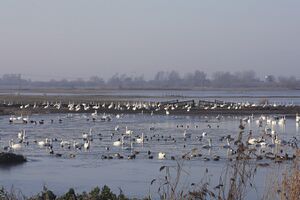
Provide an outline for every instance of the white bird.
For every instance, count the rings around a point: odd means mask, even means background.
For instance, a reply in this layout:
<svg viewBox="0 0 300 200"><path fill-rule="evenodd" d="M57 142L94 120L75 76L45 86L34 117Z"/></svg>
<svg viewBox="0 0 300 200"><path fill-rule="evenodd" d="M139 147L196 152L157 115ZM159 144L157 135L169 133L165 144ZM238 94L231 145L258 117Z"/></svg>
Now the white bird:
<svg viewBox="0 0 300 200"><path fill-rule="evenodd" d="M51 145L51 139L50 141L47 137L44 142L44 140L38 142L38 145L42 147L49 146Z"/></svg>
<svg viewBox="0 0 300 200"><path fill-rule="evenodd" d="M247 144L253 145L257 144L257 139L255 138L249 138L247 142L249 143Z"/></svg>
<svg viewBox="0 0 300 200"><path fill-rule="evenodd" d="M81 149L82 148L84 144L82 143L81 143L74 141L73 144L73 148L76 149Z"/></svg>
<svg viewBox="0 0 300 200"><path fill-rule="evenodd" d="M82 133L82 137L85 141L88 137L88 133Z"/></svg>
<svg viewBox="0 0 300 200"><path fill-rule="evenodd" d="M203 137L207 136L207 132L203 132L202 134L202 138Z"/></svg>
<svg viewBox="0 0 300 200"><path fill-rule="evenodd" d="M90 141L88 139L84 144L84 147L87 151L90 147Z"/></svg>
<svg viewBox="0 0 300 200"><path fill-rule="evenodd" d="M97 111L96 109L94 112L94 113L91 114L92 117L97 117L98 116Z"/></svg>
<svg viewBox="0 0 300 200"><path fill-rule="evenodd" d="M208 140L208 144L203 146L202 148L206 149L210 149L212 146L212 140L210 137Z"/></svg>
<svg viewBox="0 0 300 200"><path fill-rule="evenodd" d="M143 132L141 137L136 139L136 143L144 143L144 134Z"/></svg>
<svg viewBox="0 0 300 200"><path fill-rule="evenodd" d="M191 138L191 133L187 133L185 129L183 134L184 136L184 138Z"/></svg>
<svg viewBox="0 0 300 200"><path fill-rule="evenodd" d="M125 132L127 135L131 135L133 132L131 129L130 131L126 125L126 129Z"/></svg>
<svg viewBox="0 0 300 200"><path fill-rule="evenodd" d="M27 139L26 138L26 134L25 130L21 130L18 134L18 139L23 140Z"/></svg>
<svg viewBox="0 0 300 200"><path fill-rule="evenodd" d="M162 152L159 152L158 155L158 159L165 159L166 157L166 153Z"/></svg>
<svg viewBox="0 0 300 200"><path fill-rule="evenodd" d="M222 147L224 148L230 148L231 147L230 143L230 139L228 138L226 139L227 143L227 144Z"/></svg>
<svg viewBox="0 0 300 200"><path fill-rule="evenodd" d="M12 141L14 140L10 140L9 144L10 148L14 149L15 150L21 149L22 145L21 147L21 144L17 143L16 144Z"/></svg>
<svg viewBox="0 0 300 200"><path fill-rule="evenodd" d="M120 139L114 142L113 141L113 146L119 146L123 145L123 135L120 141Z"/></svg>
<svg viewBox="0 0 300 200"><path fill-rule="evenodd" d="M121 130L120 129L118 125L117 125L114 130L117 131Z"/></svg>
<svg viewBox="0 0 300 200"><path fill-rule="evenodd" d="M71 145L72 144L68 141L64 141L63 139L60 143L60 145L62 148L66 147L70 147Z"/></svg>

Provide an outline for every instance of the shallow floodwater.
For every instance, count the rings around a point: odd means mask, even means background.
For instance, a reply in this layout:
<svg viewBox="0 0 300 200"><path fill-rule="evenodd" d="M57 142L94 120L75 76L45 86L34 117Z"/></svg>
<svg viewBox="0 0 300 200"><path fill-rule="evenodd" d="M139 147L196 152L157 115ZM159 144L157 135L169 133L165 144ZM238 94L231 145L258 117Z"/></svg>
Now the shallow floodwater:
<svg viewBox="0 0 300 200"><path fill-rule="evenodd" d="M183 168L187 173L182 175L182 187L190 186L192 182L198 184L204 175L204 171L208 168L211 175L211 185L218 185L219 178L224 172L228 163L227 150L222 147L226 142L218 140L223 136L230 135L236 138L238 134L239 119L246 116L224 116L219 120L214 116L183 116L145 115L141 114L131 115L121 115L120 119L112 115L112 120L102 122L99 117L95 122L90 119L90 114L50 114L48 115L36 115L30 116L31 120L44 120L45 124L29 124L25 125L9 124L9 116L1 116L0 121L0 148L7 146L10 139L17 141L17 134L22 128L26 130L28 145L23 145L21 149L14 152L23 154L28 157L28 162L22 165L11 167L0 167L0 185L10 188L20 189L25 195L33 195L40 191L44 185L58 194L62 194L72 187L77 191L88 191L97 185L101 187L105 184L118 193L120 187L127 196L141 198L151 194L155 196L157 192L158 180L154 185L150 185L151 180L164 176L163 172L159 172L159 168L163 165L176 166L176 161L171 160L171 156L178 158L195 148L203 155L183 162ZM285 165L272 163L269 167L258 168L254 180L255 189L248 188L247 199L259 198L265 190L264 185L268 174L272 170L283 170ZM299 129L294 118L288 118L285 125L273 125L272 127L278 134L281 139L288 140L294 136L299 137ZM82 132L88 133L91 128L93 139L90 150L75 150L72 144L70 149L60 147L60 140L73 142L74 141L82 142ZM115 147L111 144L118 139L125 130L126 126L133 131L132 138L143 133L149 139L142 144L133 143L130 150L130 138L124 139L124 147ZM39 147L34 141L46 140L45 138L57 139L59 141L53 143L53 152L62 154L62 158L51 155L45 147ZM260 128L254 120L246 124L245 135L252 129L254 136L259 136L265 125ZM117 159L107 160L101 159L101 155L113 155L118 152L125 157L121 160ZM211 157L216 154L221 157L220 161L204 161L203 157ZM208 150L201 148L208 143L205 138L212 138L212 148ZM135 160L128 160L127 156L132 154L132 151L140 151ZM158 152L166 152L166 160L157 159ZM184 139L184 130L191 134L191 138ZM204 132L208 134L200 142L198 138ZM150 160L147 153L150 149L154 158ZM75 154L76 158L70 158L70 154ZM114 130L116 126L120 127L119 131ZM274 149L267 149L266 151L274 151ZM60 118L62 122L58 123Z"/></svg>
<svg viewBox="0 0 300 200"><path fill-rule="evenodd" d="M103 95L109 97L117 97L121 98L125 100L150 101L161 101L173 99L177 99L184 100L188 99L214 101L215 99L228 102L241 102L260 103L266 100L273 104L284 105L289 104L300 105L300 95L299 90L288 90L290 89L282 90L246 90L248 89L243 90L239 89L233 90L129 90L123 89L125 90L102 90L95 92L88 93L84 93L84 95ZM50 92L46 93L25 91L18 94L23 95L62 96L66 96L81 95L75 92L73 93L68 92L60 93ZM1 94L17 94L15 93L0 93Z"/></svg>

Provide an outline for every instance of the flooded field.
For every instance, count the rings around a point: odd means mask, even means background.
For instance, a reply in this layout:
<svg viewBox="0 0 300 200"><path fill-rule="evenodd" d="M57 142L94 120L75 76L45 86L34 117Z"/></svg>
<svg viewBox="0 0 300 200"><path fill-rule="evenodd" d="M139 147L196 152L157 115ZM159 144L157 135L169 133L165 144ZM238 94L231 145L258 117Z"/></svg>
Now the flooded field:
<svg viewBox="0 0 300 200"><path fill-rule="evenodd" d="M240 135L240 119L243 119L243 140L250 142L250 138L259 140L264 134L273 136L263 138L264 145L261 141L248 145L256 151L255 156L261 156L282 154L292 156L294 152L294 145L298 143L299 135L299 124L295 123L295 118L288 118L284 120L269 117L265 119L260 116L181 116L138 114L110 115L111 120L92 119L91 114L50 114L46 115L30 115L30 120L38 123L18 124L9 124L9 116L0 116L0 146L2 150L9 148L9 141L13 140L14 144L19 142L18 133L24 129L26 134L22 140L19 147L10 151L24 155L29 159L27 163L17 166L0 168L0 184L8 188L13 187L20 190L27 195L31 195L41 191L42 186L46 185L60 195L72 186L77 191L88 190L97 185L102 186L106 184L118 193L120 187L127 196L141 198L151 194L155 196L159 185L158 179L165 175L159 171L160 167L165 165L176 166L176 160L182 162L182 167L187 172L182 175L181 187L185 188L201 182L208 168L211 185L218 185L220 177L226 170L234 157L237 147L234 143ZM248 188L247 199L252 199L262 196L266 189L265 184L268 175L275 172L281 174L287 165L290 165L292 161L286 160L279 164L270 159L258 159L254 158L249 161L249 166L255 167L261 164L255 171L253 182L253 188ZM153 179L158 180L151 185ZM282 141L277 144L278 140Z"/></svg>

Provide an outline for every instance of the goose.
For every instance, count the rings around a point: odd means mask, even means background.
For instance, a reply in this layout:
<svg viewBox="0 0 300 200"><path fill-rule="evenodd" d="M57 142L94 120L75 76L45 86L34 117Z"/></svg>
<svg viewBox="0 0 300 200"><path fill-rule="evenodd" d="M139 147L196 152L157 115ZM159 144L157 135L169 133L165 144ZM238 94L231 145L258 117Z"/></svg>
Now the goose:
<svg viewBox="0 0 300 200"><path fill-rule="evenodd" d="M22 149L20 148L22 147L20 143L16 143L16 144L12 141L14 140L10 140L9 143L9 147L14 150Z"/></svg>
<svg viewBox="0 0 300 200"><path fill-rule="evenodd" d="M158 155L158 159L161 159L159 160L164 159L166 158L166 153L162 152L159 152Z"/></svg>
<svg viewBox="0 0 300 200"><path fill-rule="evenodd" d="M136 139L136 143L140 143L138 144L143 143L144 143L144 133L142 133L142 137Z"/></svg>

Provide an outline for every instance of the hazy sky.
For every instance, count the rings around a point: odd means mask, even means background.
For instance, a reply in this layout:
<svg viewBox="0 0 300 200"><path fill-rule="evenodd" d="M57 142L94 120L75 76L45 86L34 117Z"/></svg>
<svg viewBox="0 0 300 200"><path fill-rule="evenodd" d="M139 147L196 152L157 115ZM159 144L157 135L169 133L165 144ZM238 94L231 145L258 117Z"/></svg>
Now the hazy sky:
<svg viewBox="0 0 300 200"><path fill-rule="evenodd" d="M105 78L117 73L126 73L130 75L139 75L144 74L146 78L151 77L159 70L176 70L183 73L201 69L209 74L216 71L238 71L254 69L260 77L265 74L284 75L294 75L300 78L300 0L153 0L108 0L104 1L96 0L50 0L46 1L36 0L2 0L0 4L0 74L11 73L21 73L24 77L40 80L53 78L58 79L65 77L71 79L79 77L85 78L95 75Z"/></svg>

